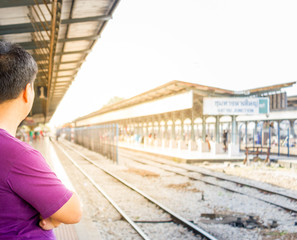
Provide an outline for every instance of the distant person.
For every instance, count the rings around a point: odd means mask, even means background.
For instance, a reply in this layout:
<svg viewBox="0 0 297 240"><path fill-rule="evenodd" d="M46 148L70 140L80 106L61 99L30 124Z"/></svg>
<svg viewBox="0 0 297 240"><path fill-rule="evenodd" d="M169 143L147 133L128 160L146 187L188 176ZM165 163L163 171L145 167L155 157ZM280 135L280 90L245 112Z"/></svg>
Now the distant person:
<svg viewBox="0 0 297 240"><path fill-rule="evenodd" d="M56 132L56 141L58 141L61 135L61 129L57 129Z"/></svg>
<svg viewBox="0 0 297 240"><path fill-rule="evenodd" d="M32 143L34 138L34 131L32 130L31 129L29 133L30 139L30 143Z"/></svg>
<svg viewBox="0 0 297 240"><path fill-rule="evenodd" d="M40 138L39 137L40 132L39 131L35 131L34 134L36 140Z"/></svg>
<svg viewBox="0 0 297 240"><path fill-rule="evenodd" d="M225 129L223 132L223 141L224 149L225 153L227 150L227 142L228 138L227 140L228 136L228 133Z"/></svg>
<svg viewBox="0 0 297 240"><path fill-rule="evenodd" d="M206 134L205 139L206 144L207 142L208 150L211 151L211 147L208 135L207 136Z"/></svg>
<svg viewBox="0 0 297 240"><path fill-rule="evenodd" d="M52 240L56 239L52 230L61 223L65 223L69 224L79 222L81 215L81 209L79 200L76 194L67 189L50 169L42 155L28 144L21 141L15 138L17 127L28 114L31 110L34 98L34 82L37 72L37 65L32 56L27 52L17 45L9 43L5 41L0 41L0 167L0 239L11 240L22 240L26 239L35 240Z"/></svg>

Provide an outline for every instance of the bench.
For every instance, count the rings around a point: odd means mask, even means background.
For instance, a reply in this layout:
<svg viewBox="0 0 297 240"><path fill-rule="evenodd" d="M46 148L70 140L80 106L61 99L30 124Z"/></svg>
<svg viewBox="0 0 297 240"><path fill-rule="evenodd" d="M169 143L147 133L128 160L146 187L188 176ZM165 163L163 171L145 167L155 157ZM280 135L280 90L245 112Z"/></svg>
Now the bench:
<svg viewBox="0 0 297 240"><path fill-rule="evenodd" d="M254 155L253 162L257 161L262 159L258 156L261 154L266 153L266 158L264 162L266 163L270 163L270 147L258 146L254 146L252 147L246 147L245 155L245 159L244 159L243 163L246 164L248 160L248 156L250 155ZM262 151L265 150L264 152Z"/></svg>

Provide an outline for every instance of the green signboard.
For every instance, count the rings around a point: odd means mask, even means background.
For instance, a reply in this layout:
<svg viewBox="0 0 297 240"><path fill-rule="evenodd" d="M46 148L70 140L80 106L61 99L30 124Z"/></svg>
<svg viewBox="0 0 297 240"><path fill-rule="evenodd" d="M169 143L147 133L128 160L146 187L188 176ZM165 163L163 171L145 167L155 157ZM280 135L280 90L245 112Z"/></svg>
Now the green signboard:
<svg viewBox="0 0 297 240"><path fill-rule="evenodd" d="M263 97L264 98L249 97L244 97L242 98L203 98L203 114L206 115L244 115L265 114L269 114L269 98Z"/></svg>

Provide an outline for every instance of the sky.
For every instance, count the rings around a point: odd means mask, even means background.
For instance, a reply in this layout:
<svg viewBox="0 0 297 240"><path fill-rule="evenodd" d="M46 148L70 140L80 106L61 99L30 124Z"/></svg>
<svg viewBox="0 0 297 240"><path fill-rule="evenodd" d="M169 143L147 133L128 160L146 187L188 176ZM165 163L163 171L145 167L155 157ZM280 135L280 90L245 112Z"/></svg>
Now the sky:
<svg viewBox="0 0 297 240"><path fill-rule="evenodd" d="M109 21L97 43L87 58L73 83L58 107L51 121L55 126L100 109L105 104L114 96L126 98L132 97L173 80L184 81L231 90L242 90L283 83L297 81L297 0L121 0L113 15L113 19ZM293 87L285 89L289 95L297 95L297 83Z"/></svg>

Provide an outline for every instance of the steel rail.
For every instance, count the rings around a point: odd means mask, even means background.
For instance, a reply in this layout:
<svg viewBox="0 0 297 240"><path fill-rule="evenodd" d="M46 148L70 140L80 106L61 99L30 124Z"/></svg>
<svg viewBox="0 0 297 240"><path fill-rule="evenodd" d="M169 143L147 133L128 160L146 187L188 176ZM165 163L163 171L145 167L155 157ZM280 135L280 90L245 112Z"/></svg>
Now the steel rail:
<svg viewBox="0 0 297 240"><path fill-rule="evenodd" d="M217 240L217 238L216 238L204 230L200 228L196 225L187 220L171 210L160 203L145 193L133 186L129 183L117 176L101 166L100 166L89 158L72 147L67 144L67 147L78 154L83 158L106 173L125 185L134 191L138 193L167 213L171 216L174 222L180 224L184 226L188 229L196 234L203 235L201 236L209 240Z"/></svg>
<svg viewBox="0 0 297 240"><path fill-rule="evenodd" d="M72 163L93 185L112 205L118 212L134 229L141 237L142 238L146 240L150 240L150 239L137 225L118 205L111 199L99 185L97 185L95 181L80 167L66 151L58 144L55 145L64 153L64 154Z"/></svg>
<svg viewBox="0 0 297 240"><path fill-rule="evenodd" d="M171 170L161 167L159 167L166 171L174 173L178 175L184 176L189 178L189 179L203 182L210 185L216 186L231 192L236 193L243 195L248 196L253 198L281 208L287 211L297 213L297 209L295 209L279 204L266 200L262 198L258 197L248 194L238 191L228 187L222 186L218 184L210 182L211 181L204 180L200 178L187 175L188 174L181 173L177 171ZM137 159L134 159L130 157L132 156L128 156L128 158L134 161L144 164L148 164ZM253 185L243 184L240 183L233 180L229 182L231 182L236 183L242 185L249 186L247 187L253 188ZM216 176L214 175L209 175L206 173L201 173L201 174L210 176L216 178ZM270 192L277 195L285 196L287 195L283 195L276 193L278 192ZM257 189L265 192L266 190L262 188ZM157 161L151 160L149 160L155 162ZM197 173L200 173L198 170ZM120 153L123 155L126 155L124 154ZM165 166L165 163L161 163L164 164ZM175 167L179 168L176 166L175 166ZM228 179L225 180L228 181ZM266 191L269 192L269 190ZM186 170L188 169L183 169ZM197 171L192 171L195 172ZM297 199L295 199L296 200L297 202Z"/></svg>
<svg viewBox="0 0 297 240"><path fill-rule="evenodd" d="M234 183L240 185L250 187L250 188L254 188L261 191L277 195L287 198L291 200L297 201L297 195L296 197L286 194L277 192L273 190L265 189L265 188L254 185L253 184L245 183L244 182L231 179L221 176L217 176L216 174L208 173L205 172L200 170L193 169L183 166L179 166L178 164L170 163L163 163L156 160L154 160L146 158L147 159L150 161L152 161L162 165L167 165L185 170L186 170L190 172L198 173L202 175L209 176L222 180ZM131 152L131 151L124 149L127 151Z"/></svg>

